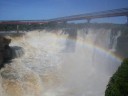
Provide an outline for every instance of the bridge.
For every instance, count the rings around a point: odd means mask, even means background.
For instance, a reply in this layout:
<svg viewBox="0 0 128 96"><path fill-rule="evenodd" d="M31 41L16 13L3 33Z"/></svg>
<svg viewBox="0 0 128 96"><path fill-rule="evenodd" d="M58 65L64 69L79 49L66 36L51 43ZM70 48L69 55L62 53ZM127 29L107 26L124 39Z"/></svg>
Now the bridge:
<svg viewBox="0 0 128 96"><path fill-rule="evenodd" d="M86 21L90 22L90 20L98 18L106 18L111 17L126 16L127 18L127 25L128 23L128 8L122 8L120 9L116 9L104 11L98 12L89 13L76 15L61 17L52 19L44 20L19 20L5 21L0 21L0 24L17 24L15 25L24 24L45 24L53 22L57 22L55 23L60 22L74 21L77 20L88 20Z"/></svg>
<svg viewBox="0 0 128 96"><path fill-rule="evenodd" d="M127 17L127 24L128 22L128 8L120 8L122 9L118 9L103 11L99 12L89 13L77 15L63 17L52 19L46 21L49 22L64 22L68 21L81 20L85 20L85 19L89 22L91 19L102 18L112 17L125 16Z"/></svg>

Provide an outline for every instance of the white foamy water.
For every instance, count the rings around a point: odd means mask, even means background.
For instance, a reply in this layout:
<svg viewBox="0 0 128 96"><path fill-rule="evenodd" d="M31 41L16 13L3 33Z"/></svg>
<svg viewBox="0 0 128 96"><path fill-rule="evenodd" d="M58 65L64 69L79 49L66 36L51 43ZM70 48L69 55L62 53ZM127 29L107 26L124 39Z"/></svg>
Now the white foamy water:
<svg viewBox="0 0 128 96"><path fill-rule="evenodd" d="M21 37L18 37L12 38L12 42L11 46L19 46L24 47L25 54L21 57L13 60L10 64L6 65L0 72L1 72L0 81L0 96L104 96L104 92L109 79L119 66L120 62L116 57L112 56L109 52L110 36L111 30L106 30L102 29L96 30L90 29L88 34L86 34L83 38L84 31L80 30L78 30L78 34L77 39L75 44L74 41L76 40L71 40L68 36L67 34L59 34L63 32L59 29L55 34L55 30L50 32L43 31L37 32L39 31L32 31ZM66 47L67 42L73 42L75 45L75 51L68 52L64 51L68 46ZM100 47L95 47L98 46Z"/></svg>

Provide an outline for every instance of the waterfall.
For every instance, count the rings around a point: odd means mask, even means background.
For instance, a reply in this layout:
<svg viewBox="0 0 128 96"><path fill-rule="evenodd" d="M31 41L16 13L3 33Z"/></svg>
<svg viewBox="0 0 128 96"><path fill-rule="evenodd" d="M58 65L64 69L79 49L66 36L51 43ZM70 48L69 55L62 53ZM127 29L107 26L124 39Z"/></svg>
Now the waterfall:
<svg viewBox="0 0 128 96"><path fill-rule="evenodd" d="M111 32L115 34L112 34L111 39L111 46L110 44L111 48L111 51L114 52L116 51L117 41L117 40L121 35L121 31L114 31L116 32Z"/></svg>
<svg viewBox="0 0 128 96"><path fill-rule="evenodd" d="M46 30L40 31L32 31L28 33L22 37L13 37L12 40L11 46L18 46L23 47L25 52L24 56L12 60L11 64L6 64L5 67L0 70L0 96L104 96L104 92L109 79L116 70L120 64L120 60L110 54L110 50L109 48L111 40L111 29L97 29L89 28L87 33L85 35L85 30L82 29L77 31L75 38L72 38L71 34L63 34L62 30L52 30L48 33ZM119 32L114 38L114 44L112 48L116 48L117 39L120 35ZM68 52L64 51L66 47L70 49ZM73 42L73 46L70 46L71 41ZM72 47L76 47L74 48L72 52Z"/></svg>

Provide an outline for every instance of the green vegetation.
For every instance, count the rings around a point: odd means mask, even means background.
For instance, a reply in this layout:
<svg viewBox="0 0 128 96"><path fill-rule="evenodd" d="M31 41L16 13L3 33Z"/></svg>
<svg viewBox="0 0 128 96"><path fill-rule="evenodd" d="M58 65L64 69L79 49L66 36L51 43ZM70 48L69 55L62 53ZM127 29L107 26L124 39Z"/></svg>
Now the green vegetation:
<svg viewBox="0 0 128 96"><path fill-rule="evenodd" d="M83 28L89 27L99 29L99 28L112 29L120 30L125 31L128 29L128 26L125 24L119 24L105 23L77 23L79 24L71 23L62 23L50 22L52 23L42 24L19 24L19 30L24 31L38 29L54 29L58 28L56 29L61 28L66 28L64 27L68 28L67 27L71 28L71 27L80 29ZM13 31L17 29L17 25L13 24L3 24L5 25L0 24L0 31Z"/></svg>
<svg viewBox="0 0 128 96"><path fill-rule="evenodd" d="M37 24L27 25L29 24L25 24L23 25L19 25L19 30L21 31L25 31L35 29L40 29L40 26L42 25ZM17 25L11 24L7 24L5 25L0 25L0 31L13 31L17 30Z"/></svg>
<svg viewBox="0 0 128 96"><path fill-rule="evenodd" d="M107 88L105 92L105 96L128 96L128 58L126 59L124 59L121 65L116 72L111 78L107 86Z"/></svg>

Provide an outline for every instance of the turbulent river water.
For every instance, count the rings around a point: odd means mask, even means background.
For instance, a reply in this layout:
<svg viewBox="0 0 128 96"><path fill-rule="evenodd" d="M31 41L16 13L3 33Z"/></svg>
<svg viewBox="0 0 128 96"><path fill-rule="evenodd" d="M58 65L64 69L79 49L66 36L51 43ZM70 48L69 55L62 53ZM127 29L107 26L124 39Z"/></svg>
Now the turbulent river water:
<svg viewBox="0 0 128 96"><path fill-rule="evenodd" d="M22 57L11 60L13 61L9 64L6 64L5 67L0 70L1 75L0 76L0 96L103 96L109 79L116 70L120 64L120 59L112 54L112 53L115 48L119 34L113 37L113 43L111 40L111 30L101 29L89 29L87 34L85 34L86 29L77 30L77 38L70 38L69 34L65 34L62 30L54 30L47 32L46 30L40 31L32 31L23 36L17 37L13 37L12 40L11 46L19 46L24 48L25 53ZM119 33L121 32L116 32Z"/></svg>

